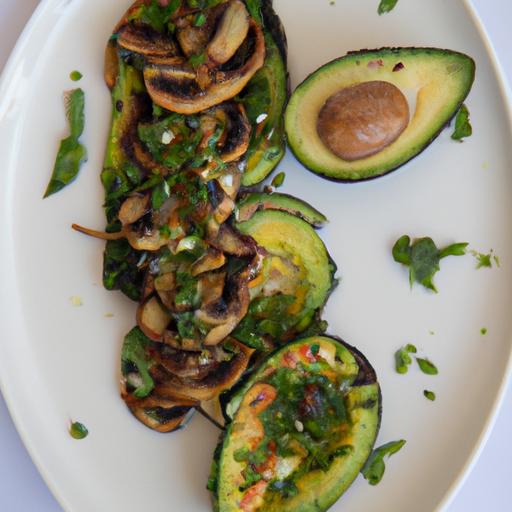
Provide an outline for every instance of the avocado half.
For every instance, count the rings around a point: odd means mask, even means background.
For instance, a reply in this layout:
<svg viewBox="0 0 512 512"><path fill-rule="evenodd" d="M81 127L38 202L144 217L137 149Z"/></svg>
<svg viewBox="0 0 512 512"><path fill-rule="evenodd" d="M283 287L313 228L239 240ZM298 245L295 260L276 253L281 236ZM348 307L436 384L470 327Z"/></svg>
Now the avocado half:
<svg viewBox="0 0 512 512"><path fill-rule="evenodd" d="M225 411L232 420L217 449L209 487L213 491L216 509L220 512L251 510L260 512L285 511L317 512L326 510L342 495L355 479L372 451L379 430L381 411L381 395L375 372L362 354L341 340L323 336L316 336L293 342L269 356L230 401Z"/></svg>
<svg viewBox="0 0 512 512"><path fill-rule="evenodd" d="M462 53L449 50L432 48L382 48L349 53L343 57L327 63L304 80L293 93L285 113L285 127L289 146L299 161L308 169L326 178L337 181L357 181L379 177L401 166L424 150L439 134L457 112L470 91L475 75L475 64L472 58ZM415 108L410 108L411 117L407 127L395 141L374 155L352 161L343 160L326 147L317 133L317 120L320 112L327 100L341 89L370 81L383 81L393 84L408 98L416 98Z"/></svg>

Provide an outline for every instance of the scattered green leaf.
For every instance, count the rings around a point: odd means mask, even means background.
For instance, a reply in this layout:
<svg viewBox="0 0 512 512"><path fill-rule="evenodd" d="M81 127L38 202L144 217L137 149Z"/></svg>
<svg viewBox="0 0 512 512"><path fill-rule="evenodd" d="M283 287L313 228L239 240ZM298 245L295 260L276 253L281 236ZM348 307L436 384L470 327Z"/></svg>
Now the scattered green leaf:
<svg viewBox="0 0 512 512"><path fill-rule="evenodd" d="M424 390L424 392L423 393L426 398L431 401L435 401L436 399L436 394L432 391L428 390Z"/></svg>
<svg viewBox="0 0 512 512"><path fill-rule="evenodd" d="M395 352L395 363L396 371L401 374L404 374L408 372L408 366L412 363L412 359L409 354L412 353L417 353L417 350L415 346L411 344L409 344Z"/></svg>
<svg viewBox="0 0 512 512"><path fill-rule="evenodd" d="M203 13L198 13L194 21L194 25L197 27L202 27L206 22L206 15Z"/></svg>
<svg viewBox="0 0 512 512"><path fill-rule="evenodd" d="M436 366L430 361L428 359L422 358L417 357L416 359L420 369L424 373L428 375L436 375L438 374L438 370Z"/></svg>
<svg viewBox="0 0 512 512"><path fill-rule="evenodd" d="M378 14L381 15L386 13L389 12L394 9L398 1L399 0L381 0L379 5L378 8Z"/></svg>
<svg viewBox="0 0 512 512"><path fill-rule="evenodd" d="M456 243L439 250L436 246L432 239L428 237L417 239L412 243L409 235L402 235L393 246L392 253L394 260L409 267L409 279L411 287L415 281L437 293L437 290L433 282L434 275L440 270L439 263L441 259L447 256L460 256L466 254L467 243Z"/></svg>
<svg viewBox="0 0 512 512"><path fill-rule="evenodd" d="M493 254L494 252L492 248L489 253L485 254L479 252L475 250L471 250L470 253L476 258L477 262L476 269L485 268L492 268L492 262L494 261L499 268L499 258Z"/></svg>
<svg viewBox="0 0 512 512"><path fill-rule="evenodd" d="M280 172L274 177L271 183L271 186L275 188L278 188L282 186L284 182L286 176L284 172Z"/></svg>
<svg viewBox="0 0 512 512"><path fill-rule="evenodd" d="M146 349L151 342L139 328L135 327L125 337L121 353L122 367L123 374L131 387L135 388L132 394L137 398L144 398L154 389L154 382L149 372L149 370L153 363L148 354ZM130 381L130 374L136 372L140 379Z"/></svg>
<svg viewBox="0 0 512 512"><path fill-rule="evenodd" d="M390 442L374 450L366 462L361 471L364 478L368 481L370 485L377 485L381 480L385 471L384 457L387 456L389 457L399 451L406 444L405 440L396 441Z"/></svg>
<svg viewBox="0 0 512 512"><path fill-rule="evenodd" d="M489 330L485 327L482 327L480 330L481 335L486 335L488 331Z"/></svg>
<svg viewBox="0 0 512 512"><path fill-rule="evenodd" d="M45 198L59 191L75 179L79 171L80 165L88 159L86 149L78 140L83 132L85 120L84 119L84 102L85 104L84 92L80 89L76 89L65 93L66 116L70 127L70 135L61 141L51 178L44 195Z"/></svg>
<svg viewBox="0 0 512 512"><path fill-rule="evenodd" d="M69 76L72 81L79 81L83 76L79 71L75 70L76 71L72 71Z"/></svg>
<svg viewBox="0 0 512 512"><path fill-rule="evenodd" d="M463 104L460 109L456 116L454 132L452 133L451 138L454 140L462 141L463 138L468 137L472 135L472 127L470 123L469 114L467 107Z"/></svg>
<svg viewBox="0 0 512 512"><path fill-rule="evenodd" d="M89 434L88 430L82 423L78 422L72 422L70 426L69 431L70 435L75 439L80 440L85 438Z"/></svg>

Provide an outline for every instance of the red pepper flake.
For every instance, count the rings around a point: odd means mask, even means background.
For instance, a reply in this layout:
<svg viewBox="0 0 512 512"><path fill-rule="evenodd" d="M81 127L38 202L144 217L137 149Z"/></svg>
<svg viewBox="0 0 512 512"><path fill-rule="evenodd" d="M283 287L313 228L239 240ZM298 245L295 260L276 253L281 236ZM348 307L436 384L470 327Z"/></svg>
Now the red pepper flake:
<svg viewBox="0 0 512 512"><path fill-rule="evenodd" d="M300 352L301 356L306 359L309 361L307 362L313 363L317 361L316 357L312 353L309 345L305 345L301 347Z"/></svg>
<svg viewBox="0 0 512 512"><path fill-rule="evenodd" d="M367 67L371 69L375 69L384 65L384 63L382 59L378 59L378 60L369 61Z"/></svg>
<svg viewBox="0 0 512 512"><path fill-rule="evenodd" d="M397 72L405 68L404 64L401 61L394 66L392 71L395 72Z"/></svg>

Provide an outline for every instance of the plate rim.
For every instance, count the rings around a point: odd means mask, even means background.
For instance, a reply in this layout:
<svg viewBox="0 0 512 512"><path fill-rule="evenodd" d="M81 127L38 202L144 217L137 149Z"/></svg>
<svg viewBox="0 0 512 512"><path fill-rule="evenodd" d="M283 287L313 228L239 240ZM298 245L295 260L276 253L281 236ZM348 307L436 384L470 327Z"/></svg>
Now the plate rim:
<svg viewBox="0 0 512 512"><path fill-rule="evenodd" d="M477 463L495 426L498 415L502 407L507 389L512 379L512 340L510 340L508 358L499 387L485 422L471 450L467 453L465 462L438 503L435 510L439 512L446 511L461 489ZM16 405L10 385L4 379L3 358L0 358L0 390L18 434L39 474L57 502L65 511L71 511L72 507L61 492L57 481L45 470L45 465L25 428L27 423L18 405ZM489 60L500 92L501 100L505 107L505 115L512 133L512 87L509 83L487 29L471 0L463 0L463 5L484 47ZM0 75L0 91L9 92L8 88L9 82L8 77L22 58L24 49L29 43L41 20L53 6L58 7L62 0L42 0L35 9L19 36ZM12 94L0 94L0 126L3 121L3 115L8 109ZM2 214L0 224L7 228L8 238L11 238L11 224L4 220L8 216ZM10 211L9 201L3 201L0 207L1 212ZM2 303L6 294L5 289L0 295L0 303ZM0 274L6 273L10 265L6 265ZM8 263L12 262L12 254L8 253ZM1 195L8 198L9 194L4 191Z"/></svg>

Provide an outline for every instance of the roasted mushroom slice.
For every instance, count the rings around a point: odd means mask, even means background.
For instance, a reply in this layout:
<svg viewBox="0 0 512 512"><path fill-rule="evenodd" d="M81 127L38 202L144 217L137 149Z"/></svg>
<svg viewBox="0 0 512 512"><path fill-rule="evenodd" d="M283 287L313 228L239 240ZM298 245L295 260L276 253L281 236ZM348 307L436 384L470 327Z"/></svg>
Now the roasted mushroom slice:
<svg viewBox="0 0 512 512"><path fill-rule="evenodd" d="M197 276L204 273L219 269L225 264L226 258L222 252L217 249L210 247L205 254L192 264L191 268L191 272L192 276Z"/></svg>
<svg viewBox="0 0 512 512"><path fill-rule="evenodd" d="M200 309L196 310L195 315L198 320L212 327L204 339L204 343L206 346L218 344L223 340L231 333L246 314L249 305L250 299L247 281L246 272L242 272L227 279L224 291L224 295L214 302L205 303Z"/></svg>
<svg viewBox="0 0 512 512"><path fill-rule="evenodd" d="M252 77L263 65L265 57L265 42L262 29L251 19L250 24L249 37L254 36L254 44L253 53L239 69L225 71L212 71L211 83L204 89L201 88L197 73L191 78L189 69L176 66L153 64L149 63L144 69L144 79L147 90L154 103L171 111L183 114L192 114L202 111L219 104L235 96L242 90Z"/></svg>
<svg viewBox="0 0 512 512"><path fill-rule="evenodd" d="M214 36L208 45L206 51L208 59L216 65L225 63L232 58L235 53L247 36L249 29L249 15L243 2L239 0L233 0L229 4L222 17Z"/></svg>
<svg viewBox="0 0 512 512"><path fill-rule="evenodd" d="M122 396L133 415L146 426L156 431L163 433L172 432L184 427L194 413L197 402L188 398L178 397L174 399L160 396L153 394L145 399L135 399L129 395Z"/></svg>
<svg viewBox="0 0 512 512"><path fill-rule="evenodd" d="M236 230L227 224L222 224L219 229L217 235L209 241L212 246L225 253L239 257L244 257L256 255L256 244L252 238L241 234Z"/></svg>
<svg viewBox="0 0 512 512"><path fill-rule="evenodd" d="M199 281L199 292L201 296L201 301L203 308L206 305L214 303L221 299L224 291L226 276L226 272L209 272L209 273L202 275Z"/></svg>
<svg viewBox="0 0 512 512"><path fill-rule="evenodd" d="M158 386L159 392L185 396L195 400L202 401L210 400L217 396L223 391L230 388L237 383L247 368L252 354L254 350L233 339L228 339L224 346L229 348L232 354L230 359L220 363L216 369L203 379L198 380L188 379L180 379L176 377L171 377L169 381Z"/></svg>
<svg viewBox="0 0 512 512"><path fill-rule="evenodd" d="M226 127L225 135L219 144L221 147L220 158L226 163L232 162L237 160L246 153L249 145L251 133L251 126L247 117L244 106L239 103L227 102L213 108L211 111Z"/></svg>
<svg viewBox="0 0 512 512"><path fill-rule="evenodd" d="M177 332L170 330L166 330L163 335L162 342L167 345L178 350L188 351L193 352L201 352L204 348L201 340L197 339L185 338L181 338Z"/></svg>
<svg viewBox="0 0 512 512"><path fill-rule="evenodd" d="M142 55L146 57L169 57L178 55L178 50L174 41L169 37L164 35L147 25L129 23L119 30L117 41L118 45L125 50Z"/></svg>
<svg viewBox="0 0 512 512"><path fill-rule="evenodd" d="M176 37L185 56L190 57L201 54L204 51L213 35L220 18L225 11L228 5L226 2L220 4L204 11L204 23L197 27L197 13L193 13L179 18L175 20L176 30Z"/></svg>
<svg viewBox="0 0 512 512"><path fill-rule="evenodd" d="M172 318L170 312L165 308L157 297L153 295L143 302L139 307L137 313L137 323L141 330L151 341L161 342L164 333Z"/></svg>
<svg viewBox="0 0 512 512"><path fill-rule="evenodd" d="M212 347L203 349L201 352L194 352L174 349L164 344L161 349L154 356L154 360L170 373L182 379L186 379L199 380L203 379L212 372L224 361L229 358L229 354L219 346Z"/></svg>
<svg viewBox="0 0 512 512"><path fill-rule="evenodd" d="M119 220L122 225L128 225L136 222L148 212L150 198L149 194L141 194L135 193L127 198L121 205L118 215Z"/></svg>

